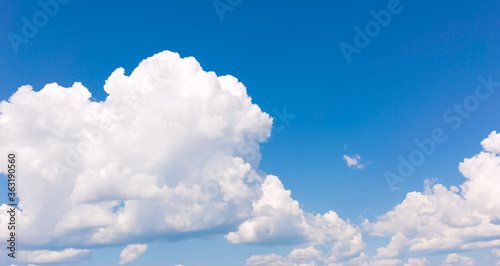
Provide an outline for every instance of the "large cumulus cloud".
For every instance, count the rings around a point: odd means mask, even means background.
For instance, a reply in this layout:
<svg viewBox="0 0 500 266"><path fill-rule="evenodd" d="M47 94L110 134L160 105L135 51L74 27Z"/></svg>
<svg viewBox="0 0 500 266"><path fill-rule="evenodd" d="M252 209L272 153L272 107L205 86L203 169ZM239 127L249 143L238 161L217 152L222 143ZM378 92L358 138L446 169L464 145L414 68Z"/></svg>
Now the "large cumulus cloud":
<svg viewBox="0 0 500 266"><path fill-rule="evenodd" d="M20 232L21 245L42 257L47 247L58 249L95 247L101 245L128 244L154 240L158 238L173 240L222 234L232 243L260 243L330 244L334 246L333 260L358 254L364 245L358 228L342 220L332 211L323 215L305 214L278 177L266 174L258 169L260 159L259 144L270 136L272 119L251 101L243 84L231 76L218 77L215 73L204 71L193 57L181 58L178 54L166 51L145 60L127 77L120 67L107 80L104 88L108 95L104 101L92 101L92 95L82 84L76 83L68 89L53 83L36 92L29 86L23 86L7 101L0 102L0 155L15 150L19 159L19 168L23 178L18 179ZM2 236L6 234L6 221L3 217L0 223ZM2 164L0 170L5 173L7 168Z"/></svg>

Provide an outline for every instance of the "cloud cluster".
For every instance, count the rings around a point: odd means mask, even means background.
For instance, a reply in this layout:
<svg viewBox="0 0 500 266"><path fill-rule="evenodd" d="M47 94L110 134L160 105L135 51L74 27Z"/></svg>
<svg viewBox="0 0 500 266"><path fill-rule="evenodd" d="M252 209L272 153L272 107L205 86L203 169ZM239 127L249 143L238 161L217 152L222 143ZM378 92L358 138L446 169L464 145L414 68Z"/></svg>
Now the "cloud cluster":
<svg viewBox="0 0 500 266"><path fill-rule="evenodd" d="M375 236L390 237L390 241L387 246L378 248L375 255L371 257L360 251L353 253L360 255L341 258L333 258L334 250L325 249L324 245L314 245L300 252L309 255L298 258L291 255L296 251L284 256L274 254L253 256L247 259L247 265L399 265L409 266L416 265L431 265L425 257L408 259L406 263L402 263L408 252L417 252L423 254L450 253L441 265L474 265L474 259L454 253L460 251L500 247L500 148L500 134L493 132L482 143L484 151L475 156L460 163L459 170L467 180L459 188L454 186L447 188L441 184L433 184L437 181L427 179L425 183L424 192L410 192L402 202L385 214L378 217L376 223L365 220L362 224L364 231ZM500 256L499 249L492 249L492 255ZM357 247L351 243L350 247Z"/></svg>
<svg viewBox="0 0 500 266"><path fill-rule="evenodd" d="M495 132L483 141L483 152L461 163L459 168L466 180L459 188L452 185L449 189L440 184L432 185L428 180L424 193L416 192L408 193L404 201L389 212L379 217L374 224L366 220L363 225L372 235L392 236L391 244L385 249L381 249L377 256L387 253L389 246L393 252L390 257L397 257L406 251L416 251L426 253L446 252L458 250L466 250L500 246L500 181L500 158L495 148L500 144L500 135Z"/></svg>
<svg viewBox="0 0 500 266"><path fill-rule="evenodd" d="M18 167L24 176L18 182L19 207L18 219L23 230L19 231L22 246L30 250L50 248L55 250L75 248L84 248L82 252L97 246L116 245L152 241L156 239L175 240L223 234L231 243L286 244L329 244L333 246L332 260L357 255L364 245L358 228L341 219L332 211L322 215L313 215L304 212L276 176L266 174L258 169L260 158L259 145L270 136L272 119L251 101L244 86L233 76L218 77L215 73L204 71L193 57L181 58L178 54L166 51L145 60L127 77L121 67L111 74L104 87L108 95L104 102L91 101L92 95L82 84L76 83L68 89L53 83L38 91L29 86L23 86L7 101L0 102L0 155L15 150L19 159ZM122 254L122 263L140 252L138 246L129 246ZM6 235L7 221L4 216L0 221L0 235ZM27 262L39 260L38 253L28 253ZM2 165L0 169L5 174L6 168ZM59 256L64 260L67 252Z"/></svg>

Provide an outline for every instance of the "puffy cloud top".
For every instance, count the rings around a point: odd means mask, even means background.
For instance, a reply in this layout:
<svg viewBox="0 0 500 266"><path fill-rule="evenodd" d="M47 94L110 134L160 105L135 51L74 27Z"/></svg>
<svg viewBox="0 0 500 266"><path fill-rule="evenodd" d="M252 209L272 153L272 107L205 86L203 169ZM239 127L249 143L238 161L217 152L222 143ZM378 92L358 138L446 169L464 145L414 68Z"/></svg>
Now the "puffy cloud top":
<svg viewBox="0 0 500 266"><path fill-rule="evenodd" d="M492 152L493 153L500 154L500 132L498 135L496 131L493 131L489 136L489 137L482 141L481 144L483 145L483 149L486 151Z"/></svg>
<svg viewBox="0 0 500 266"><path fill-rule="evenodd" d="M94 244L120 242L142 235L155 234L167 236L189 231L205 230L218 226L235 224L248 215L248 209L254 197L258 196L258 184L249 182L252 177L259 179L255 171L260 157L258 143L266 140L270 133L272 119L251 101L244 86L231 76L219 77L213 72L204 72L194 58L181 58L177 53L163 52L145 60L129 76L125 76L123 68L117 69L106 82L105 89L109 96L102 102L90 101L91 93L78 82L68 89L51 83L36 93L30 86L23 86L7 101L0 103L1 150L4 154L11 150L16 151L24 178L19 180L21 219L31 244L38 245ZM212 190L217 190L203 212L195 211Z"/></svg>

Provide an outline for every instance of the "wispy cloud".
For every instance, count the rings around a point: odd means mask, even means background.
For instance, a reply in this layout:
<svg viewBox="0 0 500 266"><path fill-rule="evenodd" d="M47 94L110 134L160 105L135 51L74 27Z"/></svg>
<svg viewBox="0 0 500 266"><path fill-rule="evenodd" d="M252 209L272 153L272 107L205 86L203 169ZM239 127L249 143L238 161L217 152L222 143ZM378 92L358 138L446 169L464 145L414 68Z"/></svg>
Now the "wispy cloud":
<svg viewBox="0 0 500 266"><path fill-rule="evenodd" d="M348 167L354 167L352 168L362 169L366 167L366 165L362 163L361 164L361 159L360 155L356 154L351 157L347 155L344 155L343 158L346 162Z"/></svg>

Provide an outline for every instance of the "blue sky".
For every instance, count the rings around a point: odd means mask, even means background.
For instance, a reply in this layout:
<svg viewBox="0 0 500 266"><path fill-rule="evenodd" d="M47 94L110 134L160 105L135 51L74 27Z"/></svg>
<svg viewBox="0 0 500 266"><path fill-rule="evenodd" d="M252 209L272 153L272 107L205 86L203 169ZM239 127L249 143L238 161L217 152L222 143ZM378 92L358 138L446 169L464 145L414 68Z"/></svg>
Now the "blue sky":
<svg viewBox="0 0 500 266"><path fill-rule="evenodd" d="M3 1L0 16L0 99L7 100L23 85L30 85L38 92L47 84L55 82L63 87L71 87L74 82L80 82L91 92L94 101L104 101L107 95L103 89L105 82L114 70L122 66L127 76L145 59L165 50L179 53L181 57L194 57L205 71L214 71L218 76L232 75L245 85L253 103L274 118L272 138L261 146L262 159L258 168L268 174L276 175L306 213L321 214L334 210L342 220L350 220L354 226L361 226L364 219L374 222L403 201L410 191L423 192L425 179L437 178L437 182L447 187L461 185L466 180L458 169L459 163L482 152L481 142L493 131L500 131L500 92L492 93L453 130L454 122L446 121L442 115L474 94L480 78L500 80L500 45L498 12L500 5L498 1L456 1L452 4L432 1L400 1L400 13L391 15L391 21L371 38L368 45L350 56L349 64L339 45L344 42L354 46L355 26L363 29L373 18L369 11L387 10L389 1L356 1L352 2L318 1L219 1L226 5L235 4L230 10L219 15L212 1L70 1L59 8L27 43L12 45L7 36L23 36L23 17L33 22L33 16L44 9L35 1L8 1ZM244 265L249 256L276 253L284 256L294 249L296 245L231 244L224 237L226 232L207 240L195 234L192 239L172 243L166 239L127 244L149 244L148 250L138 259L127 265ZM388 171L397 172L400 156L406 158L418 148L414 141L430 138L436 127L441 129L447 137L404 182L396 184L399 189L392 192L383 175ZM96 245L91 259L81 261L76 265L116 265L126 244ZM479 265L494 265L495 258L488 249L456 250L459 254L474 258ZM367 244L363 252L374 257L377 248L388 245L390 238L380 238L363 231L363 239ZM344 156L361 156L362 169L347 166ZM432 265L438 265L449 253L425 255ZM411 253L401 257L404 263L411 257L422 257L421 253ZM296 116L285 121L278 116L285 111Z"/></svg>

